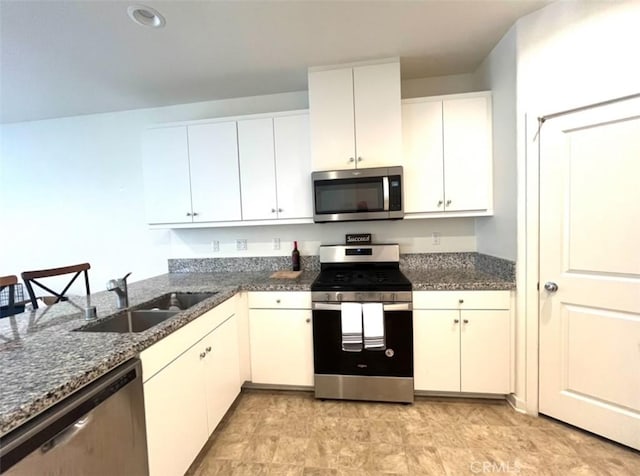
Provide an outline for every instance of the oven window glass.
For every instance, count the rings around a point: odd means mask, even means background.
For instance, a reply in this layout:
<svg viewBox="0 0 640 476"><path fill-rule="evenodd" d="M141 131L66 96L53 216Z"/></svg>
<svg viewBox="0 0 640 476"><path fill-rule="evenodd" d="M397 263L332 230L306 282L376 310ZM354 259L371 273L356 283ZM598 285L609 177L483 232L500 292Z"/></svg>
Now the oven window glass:
<svg viewBox="0 0 640 476"><path fill-rule="evenodd" d="M315 189L315 200L316 214L352 213L359 212L384 211L384 204L382 180L379 176L375 178L364 178L322 181L316 181L314 185Z"/></svg>

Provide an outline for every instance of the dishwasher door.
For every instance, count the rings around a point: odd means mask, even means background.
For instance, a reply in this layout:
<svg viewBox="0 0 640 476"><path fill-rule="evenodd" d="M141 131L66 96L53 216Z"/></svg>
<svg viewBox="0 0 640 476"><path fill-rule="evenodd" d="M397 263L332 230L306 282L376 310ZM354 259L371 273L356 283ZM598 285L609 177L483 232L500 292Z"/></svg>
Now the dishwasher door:
<svg viewBox="0 0 640 476"><path fill-rule="evenodd" d="M141 364L139 360L134 359L103 376L26 424L3 437L0 443L0 472L4 475L103 475L107 476L124 475L130 476L147 475L148 471Z"/></svg>

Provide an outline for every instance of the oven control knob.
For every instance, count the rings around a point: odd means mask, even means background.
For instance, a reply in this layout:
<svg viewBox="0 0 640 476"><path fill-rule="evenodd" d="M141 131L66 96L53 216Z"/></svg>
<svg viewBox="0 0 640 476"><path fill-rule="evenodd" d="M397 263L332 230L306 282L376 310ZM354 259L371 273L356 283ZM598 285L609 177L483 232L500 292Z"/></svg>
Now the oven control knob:
<svg viewBox="0 0 640 476"><path fill-rule="evenodd" d="M336 296L336 300L338 301L342 301L343 297L342 293L337 293Z"/></svg>
<svg viewBox="0 0 640 476"><path fill-rule="evenodd" d="M389 348L385 350L385 355L390 358L394 356L394 350Z"/></svg>

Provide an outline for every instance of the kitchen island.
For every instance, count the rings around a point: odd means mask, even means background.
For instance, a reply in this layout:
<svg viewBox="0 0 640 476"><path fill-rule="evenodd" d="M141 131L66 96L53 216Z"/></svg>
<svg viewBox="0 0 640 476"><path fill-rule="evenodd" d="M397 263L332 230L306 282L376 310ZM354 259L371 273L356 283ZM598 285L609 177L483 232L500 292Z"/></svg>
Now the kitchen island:
<svg viewBox="0 0 640 476"><path fill-rule="evenodd" d="M200 273L171 273L129 284L129 303L134 306L150 301L160 295L172 292L216 292L213 296L140 333L115 333L73 332L87 323L84 318L85 297L79 297L46 308L0 319L0 435L4 435L127 360L135 357L142 351L241 291L309 291L311 284L317 275L317 271L306 271L295 280L269 278L273 271L254 271L248 272ZM515 288L515 281L480 271L460 269L422 271L413 269L404 271L416 290L438 289L507 290ZM91 305L96 306L99 319L117 313L115 295L104 291L91 295Z"/></svg>

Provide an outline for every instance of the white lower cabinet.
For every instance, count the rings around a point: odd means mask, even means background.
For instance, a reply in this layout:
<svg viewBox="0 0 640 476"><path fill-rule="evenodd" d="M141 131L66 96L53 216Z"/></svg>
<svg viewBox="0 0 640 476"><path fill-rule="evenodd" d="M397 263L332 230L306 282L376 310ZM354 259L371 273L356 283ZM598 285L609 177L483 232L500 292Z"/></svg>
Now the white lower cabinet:
<svg viewBox="0 0 640 476"><path fill-rule="evenodd" d="M143 381L149 469L151 476L170 476L184 474L239 393L241 384L239 371L238 334L235 311L238 300L234 297L140 353L143 369Z"/></svg>
<svg viewBox="0 0 640 476"><path fill-rule="evenodd" d="M310 292L287 292L283 293L267 292L249 293L249 319L251 374L252 382L260 384L304 386L314 385L313 370L313 346L310 301Z"/></svg>
<svg viewBox="0 0 640 476"><path fill-rule="evenodd" d="M416 390L426 391L507 394L511 392L511 351L512 345L510 299L510 291L427 291L414 293L414 385ZM451 309L442 309L445 303L451 303Z"/></svg>

